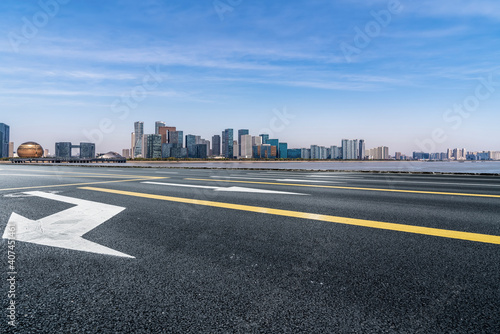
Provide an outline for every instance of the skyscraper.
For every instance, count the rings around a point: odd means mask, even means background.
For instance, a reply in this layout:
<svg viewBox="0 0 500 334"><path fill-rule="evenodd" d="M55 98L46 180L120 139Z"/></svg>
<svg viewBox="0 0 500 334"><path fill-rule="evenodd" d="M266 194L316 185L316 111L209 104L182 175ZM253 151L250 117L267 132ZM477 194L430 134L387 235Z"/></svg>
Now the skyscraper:
<svg viewBox="0 0 500 334"><path fill-rule="evenodd" d="M330 158L333 159L341 159L341 155L342 153L341 148L340 148L337 146L331 146L330 151Z"/></svg>
<svg viewBox="0 0 500 334"><path fill-rule="evenodd" d="M195 145L197 145L197 139L195 135L187 134L185 137L186 148L188 149L188 157L191 158L196 158L196 154Z"/></svg>
<svg viewBox="0 0 500 334"><path fill-rule="evenodd" d="M243 135L247 135L249 134L249 130L247 129L242 129L238 130L238 156L242 156L242 150L241 145L242 137Z"/></svg>
<svg viewBox="0 0 500 334"><path fill-rule="evenodd" d="M280 144L279 142L279 151L278 149L279 158L283 159L287 159L288 157L288 147L287 143L285 143L281 142Z"/></svg>
<svg viewBox="0 0 500 334"><path fill-rule="evenodd" d="M352 160L359 159L360 153L360 144L358 140L356 139L354 140L342 139L342 159L347 160ZM364 147L364 139L363 142L362 146Z"/></svg>
<svg viewBox="0 0 500 334"><path fill-rule="evenodd" d="M311 145L310 148L310 159L320 159L320 147L317 145Z"/></svg>
<svg viewBox="0 0 500 334"><path fill-rule="evenodd" d="M154 159L163 157L162 156L162 152L161 135L152 134L148 134L143 136L144 140L143 151L143 158Z"/></svg>
<svg viewBox="0 0 500 334"><path fill-rule="evenodd" d="M162 144L164 143L168 143L168 133L171 131L176 131L176 127L174 127L160 126L158 130L158 131L162 138Z"/></svg>
<svg viewBox="0 0 500 334"><path fill-rule="evenodd" d="M168 143L173 144L175 148L182 148L183 146L183 131L169 131L168 134Z"/></svg>
<svg viewBox="0 0 500 334"><path fill-rule="evenodd" d="M360 160L364 160L365 158L365 141L362 139L360 139L359 142L359 154L358 159Z"/></svg>
<svg viewBox="0 0 500 334"><path fill-rule="evenodd" d="M132 137L133 137L134 144L132 148L132 152L133 158L140 157L138 156L143 156L143 143L144 127L144 123L139 121L134 123L134 132Z"/></svg>
<svg viewBox="0 0 500 334"><path fill-rule="evenodd" d="M252 139L252 146L255 146L262 145L262 137L260 136L253 136Z"/></svg>
<svg viewBox="0 0 500 334"><path fill-rule="evenodd" d="M266 144L269 142L267 142L269 138L269 134L259 134L259 135L262 139L262 144Z"/></svg>
<svg viewBox="0 0 500 334"><path fill-rule="evenodd" d="M224 157L232 159L234 155L233 146L233 129L225 129L222 133L222 154Z"/></svg>
<svg viewBox="0 0 500 334"><path fill-rule="evenodd" d="M276 149L276 156L280 155L279 154L279 139L267 139L266 142L266 144L270 144L270 145L275 147Z"/></svg>
<svg viewBox="0 0 500 334"><path fill-rule="evenodd" d="M10 127L4 123L0 123L0 158L7 158L9 155L9 151L10 131Z"/></svg>
<svg viewBox="0 0 500 334"><path fill-rule="evenodd" d="M245 158L251 158L252 156L252 136L248 134L243 134L245 135L241 135L239 144L240 150L240 157Z"/></svg>
<svg viewBox="0 0 500 334"><path fill-rule="evenodd" d="M212 138L212 155L215 156L220 156L221 154L221 137L218 135L214 135Z"/></svg>
<svg viewBox="0 0 500 334"><path fill-rule="evenodd" d="M155 134L158 135L161 133L159 131L160 127L165 127L166 125L166 123L161 121L156 121L155 124Z"/></svg>

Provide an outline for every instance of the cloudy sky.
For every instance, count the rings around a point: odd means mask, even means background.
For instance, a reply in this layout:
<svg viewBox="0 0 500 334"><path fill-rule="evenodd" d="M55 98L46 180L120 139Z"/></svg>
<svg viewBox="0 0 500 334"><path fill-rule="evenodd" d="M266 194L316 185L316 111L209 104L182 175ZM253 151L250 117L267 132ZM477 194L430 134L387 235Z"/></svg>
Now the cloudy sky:
<svg viewBox="0 0 500 334"><path fill-rule="evenodd" d="M500 2L496 0L293 0L283 1L245 0L99 0L43 0L39 1L1 0L0 8L0 121L11 126L11 139L17 145L33 139L53 153L55 141L95 141L99 152L128 148L134 121L144 121L146 133L154 133L154 122L160 120L189 134L200 135L208 139L226 128L248 128L253 136L265 131L294 147L339 145L342 138L364 138L368 148L385 145L391 152L442 151L449 147L464 147L470 150L500 150Z"/></svg>

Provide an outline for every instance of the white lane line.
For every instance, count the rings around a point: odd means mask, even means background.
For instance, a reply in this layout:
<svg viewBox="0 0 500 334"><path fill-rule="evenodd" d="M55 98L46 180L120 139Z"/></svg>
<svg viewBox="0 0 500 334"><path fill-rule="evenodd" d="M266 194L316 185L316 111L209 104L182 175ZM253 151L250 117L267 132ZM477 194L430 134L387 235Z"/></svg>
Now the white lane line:
<svg viewBox="0 0 500 334"><path fill-rule="evenodd" d="M4 239L10 239L42 245L87 252L133 258L134 257L82 238L82 236L124 210L126 208L117 206L73 198L45 192L35 191L25 193L25 194L77 205L71 208L46 217L38 220L31 220L13 212L4 231L3 236Z"/></svg>
<svg viewBox="0 0 500 334"><path fill-rule="evenodd" d="M209 176L212 178L221 178L236 179L240 179L261 180L273 181L292 182L296 182L317 183L344 183L346 182L338 181L331 181L313 180L293 179L280 179L268 178L248 177L228 176Z"/></svg>
<svg viewBox="0 0 500 334"><path fill-rule="evenodd" d="M251 193L274 194L297 195L309 195L307 194L289 192L277 191L261 189L253 188L239 187L235 186L229 187L205 186L197 185L179 184L173 183L168 183L156 182L146 181L141 183L166 186L185 187L195 188L210 189L214 191L229 192L244 192Z"/></svg>

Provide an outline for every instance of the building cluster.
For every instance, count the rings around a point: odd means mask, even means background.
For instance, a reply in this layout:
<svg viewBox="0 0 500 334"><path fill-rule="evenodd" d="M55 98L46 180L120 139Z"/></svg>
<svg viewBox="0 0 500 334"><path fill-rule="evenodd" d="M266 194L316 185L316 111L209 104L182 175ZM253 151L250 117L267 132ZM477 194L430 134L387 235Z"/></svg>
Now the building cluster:
<svg viewBox="0 0 500 334"><path fill-rule="evenodd" d="M365 150L365 140L361 139L348 140L343 138L340 146L333 146L329 147L313 145L308 148L288 148L288 144L275 138L270 138L269 134L261 134L252 137L248 129L239 129L236 134L233 129L226 129L219 135L212 136L211 140L201 138L201 136L190 134L184 135L184 133L173 126L167 126L165 122L157 121L155 125L155 134L144 134L144 122L134 122L134 130L131 134L131 147L122 151L122 155L127 158L163 159L168 158L180 159L185 158L192 158L203 159L207 158L252 159L332 159L355 160L377 159L382 160L390 159L388 146Z"/></svg>
<svg viewBox="0 0 500 334"><path fill-rule="evenodd" d="M308 148L288 148L288 144L275 138L270 138L269 134L251 135L248 129L239 129L236 134L232 129L226 129L219 135L212 136L211 140L204 139L197 135L189 134L185 135L174 126L167 126L165 122L156 121L154 134L144 134L144 122L134 122L134 131L131 135L131 147L122 151L123 157L128 158L164 159L169 158L179 159L188 158L204 159L209 158L246 159L300 159L323 160L327 159L338 160L420 160L457 161L500 160L500 151L480 151L472 152L462 148L449 149L445 152L436 153L414 152L412 156L407 156L397 151L394 156L390 156L388 147L383 146L365 150L365 141L361 139L342 139L340 145L327 147L323 146L312 145ZM96 148L94 143L81 143L75 146L70 142L56 142L54 157L66 159L72 158L91 159L96 158ZM14 143L10 141L10 127L6 124L0 122L0 158L15 157ZM75 158L72 154L73 149L78 149L79 153ZM43 156L48 158L49 152L45 148ZM113 152L113 156L120 156Z"/></svg>
<svg viewBox="0 0 500 334"><path fill-rule="evenodd" d="M55 145L55 157L61 158L65 158L67 159L72 158L72 149L79 149L79 153L78 157L81 159L92 159L96 157L95 143L85 143L83 142L78 145L74 145L70 142L57 142Z"/></svg>
<svg viewBox="0 0 500 334"><path fill-rule="evenodd" d="M447 152L433 153L417 152L413 152L413 160L424 160L447 161L465 161L467 160L472 161L495 160L500 160L500 151L480 151L482 152L474 151L468 151L464 148L457 148L453 149L447 149Z"/></svg>

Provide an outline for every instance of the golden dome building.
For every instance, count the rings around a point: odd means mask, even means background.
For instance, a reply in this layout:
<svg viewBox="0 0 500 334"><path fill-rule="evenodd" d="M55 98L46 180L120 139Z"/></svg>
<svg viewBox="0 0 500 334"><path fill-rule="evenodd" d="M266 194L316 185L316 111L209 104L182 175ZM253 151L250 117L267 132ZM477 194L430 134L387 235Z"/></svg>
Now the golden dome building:
<svg viewBox="0 0 500 334"><path fill-rule="evenodd" d="M17 151L17 155L21 158L39 158L43 156L43 149L41 145L35 142L25 142L18 147Z"/></svg>

